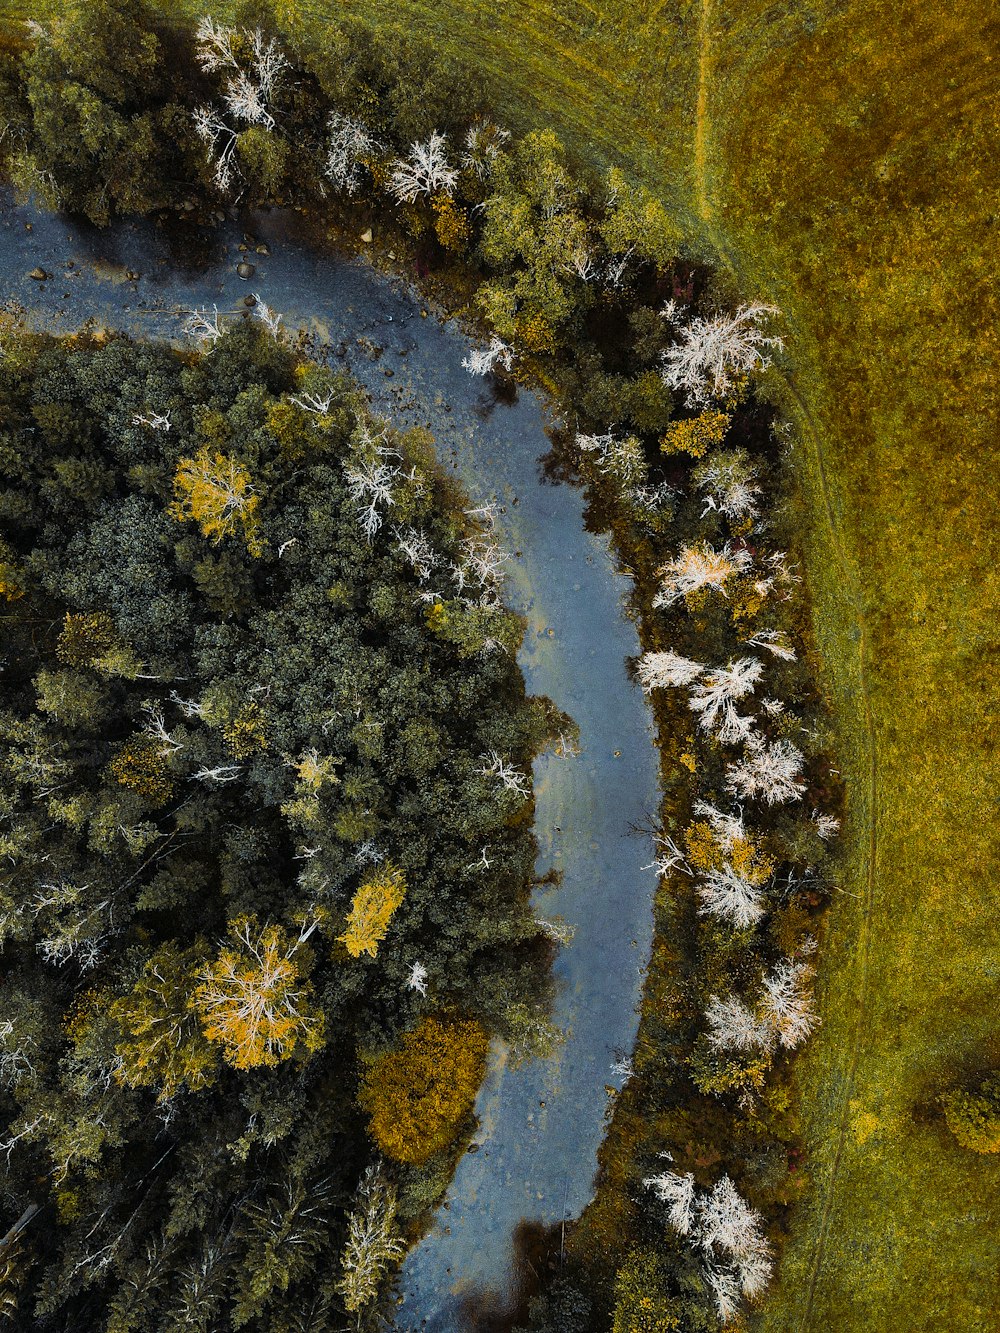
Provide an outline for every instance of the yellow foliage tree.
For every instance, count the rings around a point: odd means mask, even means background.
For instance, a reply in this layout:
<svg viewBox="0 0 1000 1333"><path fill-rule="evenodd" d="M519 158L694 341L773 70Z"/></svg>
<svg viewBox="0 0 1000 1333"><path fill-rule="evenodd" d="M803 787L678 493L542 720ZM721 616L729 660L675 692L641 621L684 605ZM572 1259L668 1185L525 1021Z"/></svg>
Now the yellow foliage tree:
<svg viewBox="0 0 1000 1333"><path fill-rule="evenodd" d="M294 940L278 924L259 925L255 916L243 916L230 923L231 944L222 945L218 958L201 971L192 1002L208 1039L222 1044L224 1059L238 1070L275 1065L291 1057L300 1046L310 1053L322 1048L324 1040L324 1014L312 1004L312 985L304 975L305 957L301 936Z"/></svg>
<svg viewBox="0 0 1000 1333"><path fill-rule="evenodd" d="M754 886L763 885L771 876L775 867L773 859L765 852L762 839L745 832L728 838L720 837L708 821L696 821L687 828L684 835L686 848L691 866L696 870L706 872L722 870L727 864L739 878Z"/></svg>
<svg viewBox="0 0 1000 1333"><path fill-rule="evenodd" d="M458 252L464 249L470 234L467 216L464 210L445 193L439 193L432 199L432 207L435 217L434 227L437 237L442 246L447 250Z"/></svg>
<svg viewBox="0 0 1000 1333"><path fill-rule="evenodd" d="M24 595L23 577L14 550L4 541L0 540L0 595L7 601L15 601Z"/></svg>
<svg viewBox="0 0 1000 1333"><path fill-rule="evenodd" d="M345 933L339 938L353 958L366 954L375 958L380 943L385 938L392 915L402 902L406 891L405 877L402 871L389 862L384 862L358 889L354 896Z"/></svg>
<svg viewBox="0 0 1000 1333"><path fill-rule="evenodd" d="M76 667L89 666L118 644L118 635L112 618L105 612L67 613L64 619L63 627L56 644L56 655L62 663Z"/></svg>
<svg viewBox="0 0 1000 1333"><path fill-rule="evenodd" d="M488 1038L482 1027L475 1021L427 1017L405 1035L399 1048L367 1060L358 1102L369 1115L369 1132L383 1153L397 1161L420 1166L433 1155L448 1147L470 1112L485 1072Z"/></svg>
<svg viewBox="0 0 1000 1333"><path fill-rule="evenodd" d="M256 702L251 702L243 707L231 718L222 725L223 736L228 747L235 757L244 759L256 752L268 748L266 728L266 719L262 709Z"/></svg>
<svg viewBox="0 0 1000 1333"><path fill-rule="evenodd" d="M661 1260L653 1254L639 1251L630 1253L616 1277L614 1290L615 1298L612 1333L673 1333L682 1328L682 1322L674 1301L666 1293L668 1275Z"/></svg>
<svg viewBox="0 0 1000 1333"><path fill-rule="evenodd" d="M233 458L217 451L213 454L207 447L203 447L194 458L181 458L174 480L176 499L169 509L170 515L178 521L195 520L204 534L218 544L223 537L241 534L251 555L258 556L263 552L258 530L259 497L254 493L249 470Z"/></svg>
<svg viewBox="0 0 1000 1333"><path fill-rule="evenodd" d="M726 413L712 410L703 412L692 418L671 423L661 440L661 451L668 454L685 453L696 458L702 458L710 448L721 443L730 423L730 417Z"/></svg>
<svg viewBox="0 0 1000 1333"><path fill-rule="evenodd" d="M131 991L110 1005L110 1016L122 1034L116 1048L122 1062L118 1080L132 1087L149 1086L157 1088L159 1101L168 1101L184 1087L196 1092L214 1082L218 1065L218 1052L203 1033L191 1004L201 957L199 948L180 949L168 942L147 961L141 977Z"/></svg>
<svg viewBox="0 0 1000 1333"><path fill-rule="evenodd" d="M107 675L134 679L142 669L142 664L129 645L121 640L111 616L104 612L67 613L56 647L56 655L62 663L75 667L92 667Z"/></svg>
<svg viewBox="0 0 1000 1333"><path fill-rule="evenodd" d="M154 805L161 805L169 799L174 789L174 783L169 773L167 760L157 741L144 737L133 737L123 745L111 762L110 771L118 783L144 797Z"/></svg>

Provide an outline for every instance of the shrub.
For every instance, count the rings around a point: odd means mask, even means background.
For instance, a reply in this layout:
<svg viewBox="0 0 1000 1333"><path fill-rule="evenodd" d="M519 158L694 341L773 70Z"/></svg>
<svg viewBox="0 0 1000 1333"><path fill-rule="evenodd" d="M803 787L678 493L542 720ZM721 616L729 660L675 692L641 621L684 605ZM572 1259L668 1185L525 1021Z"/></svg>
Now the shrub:
<svg viewBox="0 0 1000 1333"><path fill-rule="evenodd" d="M941 1097L946 1123L961 1146L983 1154L1000 1152L1000 1076L994 1075L984 1079L977 1090L953 1089Z"/></svg>

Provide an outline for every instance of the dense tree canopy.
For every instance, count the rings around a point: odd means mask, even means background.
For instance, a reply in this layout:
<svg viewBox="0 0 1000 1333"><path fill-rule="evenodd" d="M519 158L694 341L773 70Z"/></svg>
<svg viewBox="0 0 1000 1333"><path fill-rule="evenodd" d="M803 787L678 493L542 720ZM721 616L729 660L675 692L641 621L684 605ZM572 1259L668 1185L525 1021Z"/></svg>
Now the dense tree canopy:
<svg viewBox="0 0 1000 1333"><path fill-rule="evenodd" d="M233 1327L281 1330L315 1307L314 1329L341 1327L345 1295L375 1287L339 1284L350 1215L405 1227L426 1200L413 1165L354 1194L376 1153L357 1099L363 1055L367 1103L380 1060L397 1075L427 1031L447 1034L455 1086L439 1067L431 1150L446 1153L464 1126L489 1033L512 1032L545 992L548 949L527 905L534 855L528 770L548 734L549 705L526 697L514 657L522 626L500 601L494 541L437 466L425 431L401 435L370 417L349 379L298 360L259 327L240 322L203 355L105 337L59 341L18 331L6 340L0 368L0 503L5 691L0 723L0 933L4 962L0 1057L4 1218L25 1220L3 1284L16 1326L114 1330ZM381 1234L381 1254L399 1257L398 1232Z"/></svg>

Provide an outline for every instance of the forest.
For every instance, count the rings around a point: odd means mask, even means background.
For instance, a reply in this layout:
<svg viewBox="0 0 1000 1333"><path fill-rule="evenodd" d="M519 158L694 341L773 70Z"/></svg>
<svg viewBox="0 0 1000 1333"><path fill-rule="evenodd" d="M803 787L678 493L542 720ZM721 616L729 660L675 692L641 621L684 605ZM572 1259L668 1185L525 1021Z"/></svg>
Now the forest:
<svg viewBox="0 0 1000 1333"><path fill-rule="evenodd" d="M0 368L5 688L3 715L3 1020L0 1024L5 1215L15 1223L3 1246L3 1309L16 1326L125 1329L326 1327L373 1300L379 1278L440 1191L472 1123L471 1109L492 1035L528 1051L544 1032L549 945L527 903L534 861L530 764L557 722L545 700L527 698L514 656L523 630L501 601L502 559L487 514L470 515L460 490L439 470L426 432L398 433L372 417L351 381L300 359L256 321L245 320L196 352L87 334L63 341L11 329Z"/></svg>

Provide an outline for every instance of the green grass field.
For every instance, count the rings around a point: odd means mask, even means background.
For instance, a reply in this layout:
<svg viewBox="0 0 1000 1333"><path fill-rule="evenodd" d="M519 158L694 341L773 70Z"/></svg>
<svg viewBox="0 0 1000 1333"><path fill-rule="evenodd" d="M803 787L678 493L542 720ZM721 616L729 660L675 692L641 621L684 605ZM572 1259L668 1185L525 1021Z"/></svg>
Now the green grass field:
<svg viewBox="0 0 1000 1333"><path fill-rule="evenodd" d="M909 5L873 0L640 0L498 0L344 0L339 7L377 23L406 25L475 60L503 94L513 124L554 124L574 150L599 164L620 163L663 193L687 232L693 252L720 257L743 296L769 298L784 310L789 352L775 382L791 417L816 630L848 795L842 876L819 955L822 1028L797 1065L813 1189L800 1211L760 1325L777 1333L996 1329L1000 1292L995 1253L1000 1165L957 1148L934 1106L941 1083L1000 1059L995 1012L1000 965L997 710L1000 697L996 523L998 300L992 245L1000 214L999 16L987 0ZM276 0L284 20L318 31L334 0Z"/></svg>

